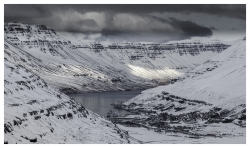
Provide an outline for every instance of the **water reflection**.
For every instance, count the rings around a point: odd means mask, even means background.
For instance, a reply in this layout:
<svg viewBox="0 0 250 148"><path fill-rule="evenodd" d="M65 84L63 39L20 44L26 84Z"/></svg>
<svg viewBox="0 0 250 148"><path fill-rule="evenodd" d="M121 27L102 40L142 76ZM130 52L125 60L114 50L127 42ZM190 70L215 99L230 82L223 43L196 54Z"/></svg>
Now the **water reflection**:
<svg viewBox="0 0 250 148"><path fill-rule="evenodd" d="M119 109L115 109L109 104L116 103L119 101L125 101L130 99L141 93L142 90L138 90L136 91L131 91L113 92L109 92L95 93L77 94L69 94L69 96L74 98L76 102L80 103L86 108L96 113L105 117L106 117L108 112L111 110L115 111L116 112L121 115L124 115L128 113L128 112Z"/></svg>

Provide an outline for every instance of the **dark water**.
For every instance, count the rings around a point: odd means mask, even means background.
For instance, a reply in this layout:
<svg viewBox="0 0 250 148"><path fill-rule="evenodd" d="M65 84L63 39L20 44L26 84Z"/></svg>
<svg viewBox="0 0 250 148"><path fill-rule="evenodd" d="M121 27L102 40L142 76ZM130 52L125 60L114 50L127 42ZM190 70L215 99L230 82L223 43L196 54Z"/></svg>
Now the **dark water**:
<svg viewBox="0 0 250 148"><path fill-rule="evenodd" d="M128 113L128 112L119 109L115 109L109 104L116 103L119 101L125 101L130 99L141 93L142 90L138 90L136 91L129 91L111 92L92 93L80 94L67 94L71 97L74 98L76 102L80 103L86 108L96 113L105 117L107 116L107 114L110 110L115 111L115 112L121 114L119 115L124 115Z"/></svg>

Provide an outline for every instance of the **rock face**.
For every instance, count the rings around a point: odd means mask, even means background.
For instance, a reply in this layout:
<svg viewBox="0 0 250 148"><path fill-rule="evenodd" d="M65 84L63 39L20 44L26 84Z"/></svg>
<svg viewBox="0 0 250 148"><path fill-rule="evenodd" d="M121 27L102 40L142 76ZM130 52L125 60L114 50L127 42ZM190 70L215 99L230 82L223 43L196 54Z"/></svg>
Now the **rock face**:
<svg viewBox="0 0 250 148"><path fill-rule="evenodd" d="M5 98L4 103L4 143L12 144L19 143L137 143L137 141L132 140L127 133L127 132L120 129L114 124L100 116L86 109L80 104L77 103L66 95L55 89L48 84L37 75L20 65L17 65L5 60L4 95Z"/></svg>
<svg viewBox="0 0 250 148"><path fill-rule="evenodd" d="M18 63L42 78L48 83L64 92L82 92L105 91L131 90L148 88L163 84L168 84L171 80L183 75L186 72L190 70L226 49L230 44L214 40L212 41L192 40L180 42L173 42L165 44L124 43L120 43L104 46L100 44L80 45L75 44L71 41L66 40L59 35L53 30L43 25L31 25L20 23L5 23L5 46L5 58L14 63ZM20 57L19 61L14 57Z"/></svg>
<svg viewBox="0 0 250 148"><path fill-rule="evenodd" d="M224 51L190 71L186 75L175 82L166 86L162 86L144 91L139 95L124 103L120 107L128 110L137 112L142 114L146 114L149 118L140 122L146 125L159 128L159 130L174 131L197 136L210 136L221 137L230 135L231 136L245 136L246 118L246 48L246 38L240 40L236 43ZM216 127L217 133L208 129Z"/></svg>

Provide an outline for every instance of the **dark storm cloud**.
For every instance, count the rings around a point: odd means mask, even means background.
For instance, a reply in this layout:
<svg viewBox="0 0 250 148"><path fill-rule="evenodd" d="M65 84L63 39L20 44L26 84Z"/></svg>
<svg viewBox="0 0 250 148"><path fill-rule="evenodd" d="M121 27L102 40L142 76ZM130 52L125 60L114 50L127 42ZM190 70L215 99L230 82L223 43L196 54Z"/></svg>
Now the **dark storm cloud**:
<svg viewBox="0 0 250 148"><path fill-rule="evenodd" d="M212 26L208 28L212 29L210 30L219 30L213 26Z"/></svg>
<svg viewBox="0 0 250 148"><path fill-rule="evenodd" d="M212 30L216 28L210 28L199 25L191 21L182 21L175 18L171 17L167 20L160 18L154 16L154 18L161 21L161 22L168 23L175 28L182 31L182 35L185 35L186 37L199 36L201 37L206 36L211 36L213 34L212 31Z"/></svg>
<svg viewBox="0 0 250 148"><path fill-rule="evenodd" d="M85 7L72 5L68 6L65 6L65 8L70 8L75 7L78 11L82 12L83 11L109 11L122 12L139 13L143 13L158 12L162 13L163 12L178 12L191 13L189 12L205 13L222 16L237 18L242 19L246 19L246 5L242 4L190 4L148 4L142 5L138 4L132 5L127 4L123 5L115 4L113 5L87 5L83 6Z"/></svg>
<svg viewBox="0 0 250 148"><path fill-rule="evenodd" d="M102 37L101 37L95 40L97 41L110 40L116 42L122 41L124 40L130 42L142 42L140 41L148 42L165 43L172 40L180 40L189 38L195 36L203 37L210 36L213 34L211 29L203 26L201 26L193 22L189 21L181 21L175 18L171 18L168 20L161 19L156 17L152 17L155 19L160 22L164 24L170 24L173 30L177 30L176 31L164 30L162 31L156 30L149 32L143 31L145 32L139 31L128 31L110 30L106 30L106 29L102 31ZM175 32L178 31L178 33Z"/></svg>
<svg viewBox="0 0 250 148"><path fill-rule="evenodd" d="M80 32L89 34L94 33L101 33L103 37L108 37L115 40L117 36L127 40L135 39L134 40L142 39L142 35L147 41L153 38L164 38L162 42L171 38L178 39L189 38L195 36L211 36L215 27L206 27L188 20L188 21L179 20L174 16L170 18L161 19L151 15L154 12L158 13L173 12L185 15L193 13L200 14L208 14L214 16L219 16L225 18L235 18L245 20L246 16L246 5L170 5L166 4L134 5L127 5L129 4L121 5L117 4L113 5L108 4L102 5L89 5L85 4L81 5L36 5L10 5L4 4L4 22L24 22L30 24L43 24L58 31ZM149 36L148 39L144 36Z"/></svg>
<svg viewBox="0 0 250 148"><path fill-rule="evenodd" d="M186 34L188 35L186 36L202 36L200 37L207 36L211 36L212 34L212 33L211 29L203 26L201 26L193 22L189 21L184 21L178 20L175 18L170 18L171 21L170 22L172 25L181 30Z"/></svg>
<svg viewBox="0 0 250 148"><path fill-rule="evenodd" d="M50 17L52 14L50 10L44 8L46 8L46 7L39 5L29 5L21 4L15 5L5 4L4 7L4 16L5 22L7 22L15 20L22 20L38 18Z"/></svg>
<svg viewBox="0 0 250 148"><path fill-rule="evenodd" d="M62 6L57 4L53 5L45 5L47 4L39 5L9 5L5 4L5 17L23 16L21 15L25 14L25 18L27 14L39 17L44 16L51 14L50 12L57 11L63 11L72 10L77 11L81 13L84 13L88 11L110 11L124 13L143 13L160 12L158 13L167 12L174 12L191 13L189 12L206 13L221 16L236 18L242 19L246 19L246 4L178 4L136 4L132 5L128 4L97 4L95 5L91 4L87 4L79 5L81 4L67 5L63 4Z"/></svg>

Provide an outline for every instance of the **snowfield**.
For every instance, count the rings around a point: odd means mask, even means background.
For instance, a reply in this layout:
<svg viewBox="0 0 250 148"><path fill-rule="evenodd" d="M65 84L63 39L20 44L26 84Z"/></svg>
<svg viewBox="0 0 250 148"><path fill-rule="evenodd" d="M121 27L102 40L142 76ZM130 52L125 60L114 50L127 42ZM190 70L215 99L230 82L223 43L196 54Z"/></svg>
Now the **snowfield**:
<svg viewBox="0 0 250 148"><path fill-rule="evenodd" d="M148 144L223 144L239 144L246 143L246 138L242 133L246 134L246 132L245 128L240 128L233 124L226 124L228 125L222 124L216 124L211 126L208 130L221 131L228 132L229 127L231 126L234 128L229 128L233 130L229 131L238 137L233 136L229 136L221 138L209 137L196 138L192 138L185 134L175 133L174 132L170 133L164 132L159 133L152 131L154 130L149 130L145 128L141 127L128 127L121 125L118 124L118 128L119 127L127 131L128 131L129 135L139 140L143 143Z"/></svg>
<svg viewBox="0 0 250 148"><path fill-rule="evenodd" d="M4 142L9 144L22 143L97 143L137 143L138 141L133 140L126 132L101 116L94 113L89 110L85 109L82 105L77 103L66 95L53 88L38 76L19 65L16 65L5 59L5 87L4 91L5 97L4 106L5 104L4 113Z"/></svg>

